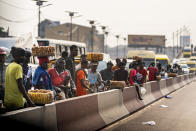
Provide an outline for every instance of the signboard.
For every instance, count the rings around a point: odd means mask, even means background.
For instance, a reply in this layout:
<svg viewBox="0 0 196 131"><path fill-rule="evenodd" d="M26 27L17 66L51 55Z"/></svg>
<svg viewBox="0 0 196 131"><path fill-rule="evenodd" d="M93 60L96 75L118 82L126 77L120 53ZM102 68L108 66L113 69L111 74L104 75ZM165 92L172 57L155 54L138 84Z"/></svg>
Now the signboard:
<svg viewBox="0 0 196 131"><path fill-rule="evenodd" d="M190 46L190 36L180 36L180 46L182 47L186 46Z"/></svg>
<svg viewBox="0 0 196 131"><path fill-rule="evenodd" d="M128 35L128 46L133 46L131 47L136 46L141 46L139 47L145 46L143 47L147 46L152 47L157 47L157 46L161 47L165 47L165 36L153 35Z"/></svg>

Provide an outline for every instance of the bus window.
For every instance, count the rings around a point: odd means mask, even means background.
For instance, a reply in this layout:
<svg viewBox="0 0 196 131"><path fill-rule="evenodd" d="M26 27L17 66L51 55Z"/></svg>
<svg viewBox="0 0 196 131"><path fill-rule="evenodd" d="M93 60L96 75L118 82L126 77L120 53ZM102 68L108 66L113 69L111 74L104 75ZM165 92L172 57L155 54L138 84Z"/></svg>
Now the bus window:
<svg viewBox="0 0 196 131"><path fill-rule="evenodd" d="M66 50L65 49L64 46L61 46L61 50L62 52Z"/></svg>
<svg viewBox="0 0 196 131"><path fill-rule="evenodd" d="M70 55L70 47L67 48L68 56Z"/></svg>
<svg viewBox="0 0 196 131"><path fill-rule="evenodd" d="M79 48L80 52L80 54L83 54L82 49L83 48Z"/></svg>
<svg viewBox="0 0 196 131"><path fill-rule="evenodd" d="M37 41L39 46L49 46L49 41L43 41L39 40Z"/></svg>
<svg viewBox="0 0 196 131"><path fill-rule="evenodd" d="M58 57L60 54L60 48L59 47L61 46L57 45L56 46L56 56Z"/></svg>
<svg viewBox="0 0 196 131"><path fill-rule="evenodd" d="M59 45L59 54L61 54L62 50L61 49L61 45Z"/></svg>
<svg viewBox="0 0 196 131"><path fill-rule="evenodd" d="M80 48L78 48L78 55L81 55Z"/></svg>
<svg viewBox="0 0 196 131"><path fill-rule="evenodd" d="M64 47L65 51L69 52L68 51L68 49L65 45Z"/></svg>

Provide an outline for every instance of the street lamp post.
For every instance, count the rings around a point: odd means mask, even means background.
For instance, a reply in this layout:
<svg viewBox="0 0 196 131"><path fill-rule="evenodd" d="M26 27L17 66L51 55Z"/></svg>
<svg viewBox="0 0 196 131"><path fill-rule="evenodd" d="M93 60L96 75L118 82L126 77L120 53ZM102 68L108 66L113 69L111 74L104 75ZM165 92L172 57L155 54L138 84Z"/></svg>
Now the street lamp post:
<svg viewBox="0 0 196 131"><path fill-rule="evenodd" d="M40 30L41 32L40 25L40 18L41 10L40 12L41 4L42 6L44 2L48 2L46 1L38 0L34 0L32 1L36 1L36 5L38 6L38 37L40 37Z"/></svg>
<svg viewBox="0 0 196 131"><path fill-rule="evenodd" d="M72 18L74 15L73 11L72 13L71 11L69 14L71 22L70 25L70 41L72 41Z"/></svg>
<svg viewBox="0 0 196 131"><path fill-rule="evenodd" d="M75 14L77 14L77 12L66 11L68 14L69 12L70 20L70 41L72 41L72 33L73 35L72 30L72 20ZM78 17L80 17L79 15Z"/></svg>
<svg viewBox="0 0 196 131"><path fill-rule="evenodd" d="M178 52L178 47L179 35L179 31L178 29L176 33L177 43L177 54Z"/></svg>
<svg viewBox="0 0 196 131"><path fill-rule="evenodd" d="M104 41L103 46L104 50L103 51L105 54L105 32L106 26L102 26L103 34L103 43Z"/></svg>
<svg viewBox="0 0 196 131"><path fill-rule="evenodd" d="M175 41L174 40L175 34L174 31L172 36L173 38L173 58L175 58L174 45Z"/></svg>
<svg viewBox="0 0 196 131"><path fill-rule="evenodd" d="M42 36L41 35L40 31L41 33L41 27L40 23L41 19L40 17L41 13L41 9L40 11L41 7L44 7L52 5L53 4L47 4L49 5L42 6L44 2L48 2L49 1L39 0L34 0L32 1L36 1L36 5L38 6L38 37Z"/></svg>
<svg viewBox="0 0 196 131"><path fill-rule="evenodd" d="M117 41L117 43L116 54L118 58L118 47L119 35L116 35Z"/></svg>
<svg viewBox="0 0 196 131"><path fill-rule="evenodd" d="M128 39L124 38L125 45L124 48L124 58L126 55L125 56L126 47L126 40Z"/></svg>
<svg viewBox="0 0 196 131"><path fill-rule="evenodd" d="M95 25L94 26L95 22L94 20L90 20L89 23L92 27L91 32L91 50L93 53L94 49L94 44L93 46L94 42L94 37L93 39L94 35L94 31Z"/></svg>
<svg viewBox="0 0 196 131"><path fill-rule="evenodd" d="M105 53L108 53L107 48L107 37L109 32L105 32Z"/></svg>

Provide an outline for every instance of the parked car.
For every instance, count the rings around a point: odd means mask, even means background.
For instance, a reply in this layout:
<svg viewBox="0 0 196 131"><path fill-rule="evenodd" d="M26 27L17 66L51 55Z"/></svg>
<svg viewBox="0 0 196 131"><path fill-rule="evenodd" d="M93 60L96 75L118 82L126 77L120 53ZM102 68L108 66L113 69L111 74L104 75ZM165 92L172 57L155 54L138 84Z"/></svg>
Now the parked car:
<svg viewBox="0 0 196 131"><path fill-rule="evenodd" d="M181 67L184 74L189 74L190 70L189 69L191 68L187 66L189 65L185 64L180 64Z"/></svg>

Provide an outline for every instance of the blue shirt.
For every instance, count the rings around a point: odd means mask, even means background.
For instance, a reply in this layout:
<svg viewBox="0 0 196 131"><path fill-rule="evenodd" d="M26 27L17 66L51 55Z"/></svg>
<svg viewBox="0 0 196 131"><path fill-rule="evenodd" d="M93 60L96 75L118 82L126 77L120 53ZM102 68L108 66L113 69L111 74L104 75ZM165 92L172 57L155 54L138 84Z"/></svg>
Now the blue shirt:
<svg viewBox="0 0 196 131"><path fill-rule="evenodd" d="M47 71L45 70L40 66L38 66L38 67L35 71L33 78L33 83L32 81L33 86L36 86L34 87L39 88L38 85L40 85L44 87L44 89L49 90L53 90L52 86L52 82L50 77Z"/></svg>

